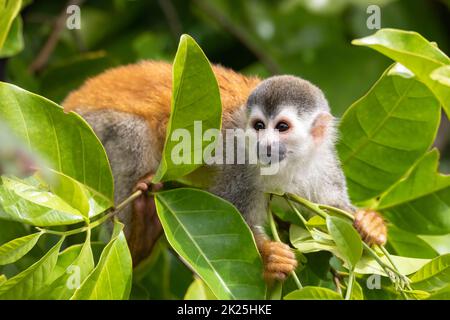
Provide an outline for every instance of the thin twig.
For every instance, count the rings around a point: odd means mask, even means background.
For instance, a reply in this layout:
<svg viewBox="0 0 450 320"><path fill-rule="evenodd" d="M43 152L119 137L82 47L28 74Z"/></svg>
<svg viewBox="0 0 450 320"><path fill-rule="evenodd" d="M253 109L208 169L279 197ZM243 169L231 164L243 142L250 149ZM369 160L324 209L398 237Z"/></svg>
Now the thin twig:
<svg viewBox="0 0 450 320"><path fill-rule="evenodd" d="M171 0L158 0L159 5L161 8L165 16L168 23L170 29L175 38L177 39L181 36L183 29L182 25L175 7L174 6Z"/></svg>
<svg viewBox="0 0 450 320"><path fill-rule="evenodd" d="M132 194L117 206L109 213L105 215L101 218L86 226L71 230L67 231L58 231L36 227L40 231L49 234L68 236L88 231L88 230L93 229L99 226L109 219L118 214L122 210L129 204L142 195L142 191L138 190Z"/></svg>
<svg viewBox="0 0 450 320"><path fill-rule="evenodd" d="M340 294L342 297L342 292L341 285L340 280L341 282L341 277L339 273L334 268L330 268L330 271L332 275L334 284L335 284L336 290L336 292Z"/></svg>
<svg viewBox="0 0 450 320"><path fill-rule="evenodd" d="M277 242L281 242L281 240L278 234L277 228L273 216L270 204L269 202L269 207L268 214L269 222L273 237ZM295 271L292 271L290 274L294 280L298 288L298 289L302 289L303 287Z"/></svg>
<svg viewBox="0 0 450 320"><path fill-rule="evenodd" d="M270 73L275 74L279 74L281 69L277 62L255 43L246 31L246 30L242 28L232 21L225 15L213 6L209 2L201 0L193 0L197 5L206 12L208 16L212 17L215 20L227 31L235 37L256 56L261 63L263 63Z"/></svg>
<svg viewBox="0 0 450 320"><path fill-rule="evenodd" d="M40 71L45 67L59 40L60 35L64 28L67 16L66 8L72 5L81 5L85 0L69 0L63 10L56 19L51 33L35 60L32 63L29 68L29 73L36 73Z"/></svg>

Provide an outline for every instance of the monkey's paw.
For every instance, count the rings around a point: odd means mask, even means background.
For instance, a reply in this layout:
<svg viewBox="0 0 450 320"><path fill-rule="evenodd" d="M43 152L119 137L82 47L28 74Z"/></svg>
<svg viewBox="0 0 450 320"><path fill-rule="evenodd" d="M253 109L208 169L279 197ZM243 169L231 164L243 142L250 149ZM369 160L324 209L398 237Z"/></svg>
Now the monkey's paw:
<svg viewBox="0 0 450 320"><path fill-rule="evenodd" d="M262 245L261 252L264 264L264 277L266 281L270 282L274 280L278 280L282 281L286 279L289 274L294 271L297 266L297 261L294 253L289 246L283 243L266 240Z"/></svg>
<svg viewBox="0 0 450 320"><path fill-rule="evenodd" d="M384 221L382 217L376 212L372 210L358 210L355 215L354 226L362 237L363 241L370 245L376 244L379 245L384 245L387 240L387 229Z"/></svg>

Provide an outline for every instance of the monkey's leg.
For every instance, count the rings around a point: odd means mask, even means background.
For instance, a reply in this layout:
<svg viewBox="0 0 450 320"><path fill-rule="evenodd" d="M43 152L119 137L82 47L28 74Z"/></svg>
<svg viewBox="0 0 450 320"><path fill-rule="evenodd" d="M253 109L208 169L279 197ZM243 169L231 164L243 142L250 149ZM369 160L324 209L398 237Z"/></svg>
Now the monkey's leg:
<svg viewBox="0 0 450 320"><path fill-rule="evenodd" d="M128 243L132 256L133 266L136 266L150 255L156 242L162 233L162 227L156 212L154 197L147 192L150 191L154 192L162 189L162 184L151 184L153 175L147 175L138 181L133 191L141 190L143 193L140 197L133 202L133 204Z"/></svg>
<svg viewBox="0 0 450 320"><path fill-rule="evenodd" d="M282 281L286 279L289 274L297 268L297 261L294 253L290 247L283 243L269 240L265 235L256 233L255 238L257 245L262 257L264 265L264 277L267 282L273 282L274 280L278 280Z"/></svg>
<svg viewBox="0 0 450 320"><path fill-rule="evenodd" d="M354 226L360 234L363 240L369 245L377 244L378 245L384 245L387 240L387 229L384 221L382 217L376 212L372 210L358 210L355 214Z"/></svg>

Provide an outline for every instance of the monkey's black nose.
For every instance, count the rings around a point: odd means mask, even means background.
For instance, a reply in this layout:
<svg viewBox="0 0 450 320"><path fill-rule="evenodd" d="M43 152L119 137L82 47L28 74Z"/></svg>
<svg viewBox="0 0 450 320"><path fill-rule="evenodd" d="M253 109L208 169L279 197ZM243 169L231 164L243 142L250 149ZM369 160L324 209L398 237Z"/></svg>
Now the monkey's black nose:
<svg viewBox="0 0 450 320"><path fill-rule="evenodd" d="M279 162L283 160L286 156L286 148L283 144L263 145L261 145L258 141L257 146L257 152L258 158L262 164L269 164Z"/></svg>
<svg viewBox="0 0 450 320"><path fill-rule="evenodd" d="M266 149L266 153L267 157L271 157L271 152L272 148L271 145L268 145Z"/></svg>

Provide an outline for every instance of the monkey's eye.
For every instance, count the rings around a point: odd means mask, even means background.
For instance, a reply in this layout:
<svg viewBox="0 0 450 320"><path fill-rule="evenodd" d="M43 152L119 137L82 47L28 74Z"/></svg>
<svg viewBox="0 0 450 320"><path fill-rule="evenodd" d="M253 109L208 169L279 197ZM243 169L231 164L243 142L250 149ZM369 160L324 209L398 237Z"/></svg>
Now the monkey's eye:
<svg viewBox="0 0 450 320"><path fill-rule="evenodd" d="M289 125L285 122L283 121L279 121L281 122L278 122L275 128L279 131L282 132L287 131L289 129Z"/></svg>
<svg viewBox="0 0 450 320"><path fill-rule="evenodd" d="M255 121L253 125L253 128L257 131L265 129L265 125L262 121L258 120L259 121Z"/></svg>

